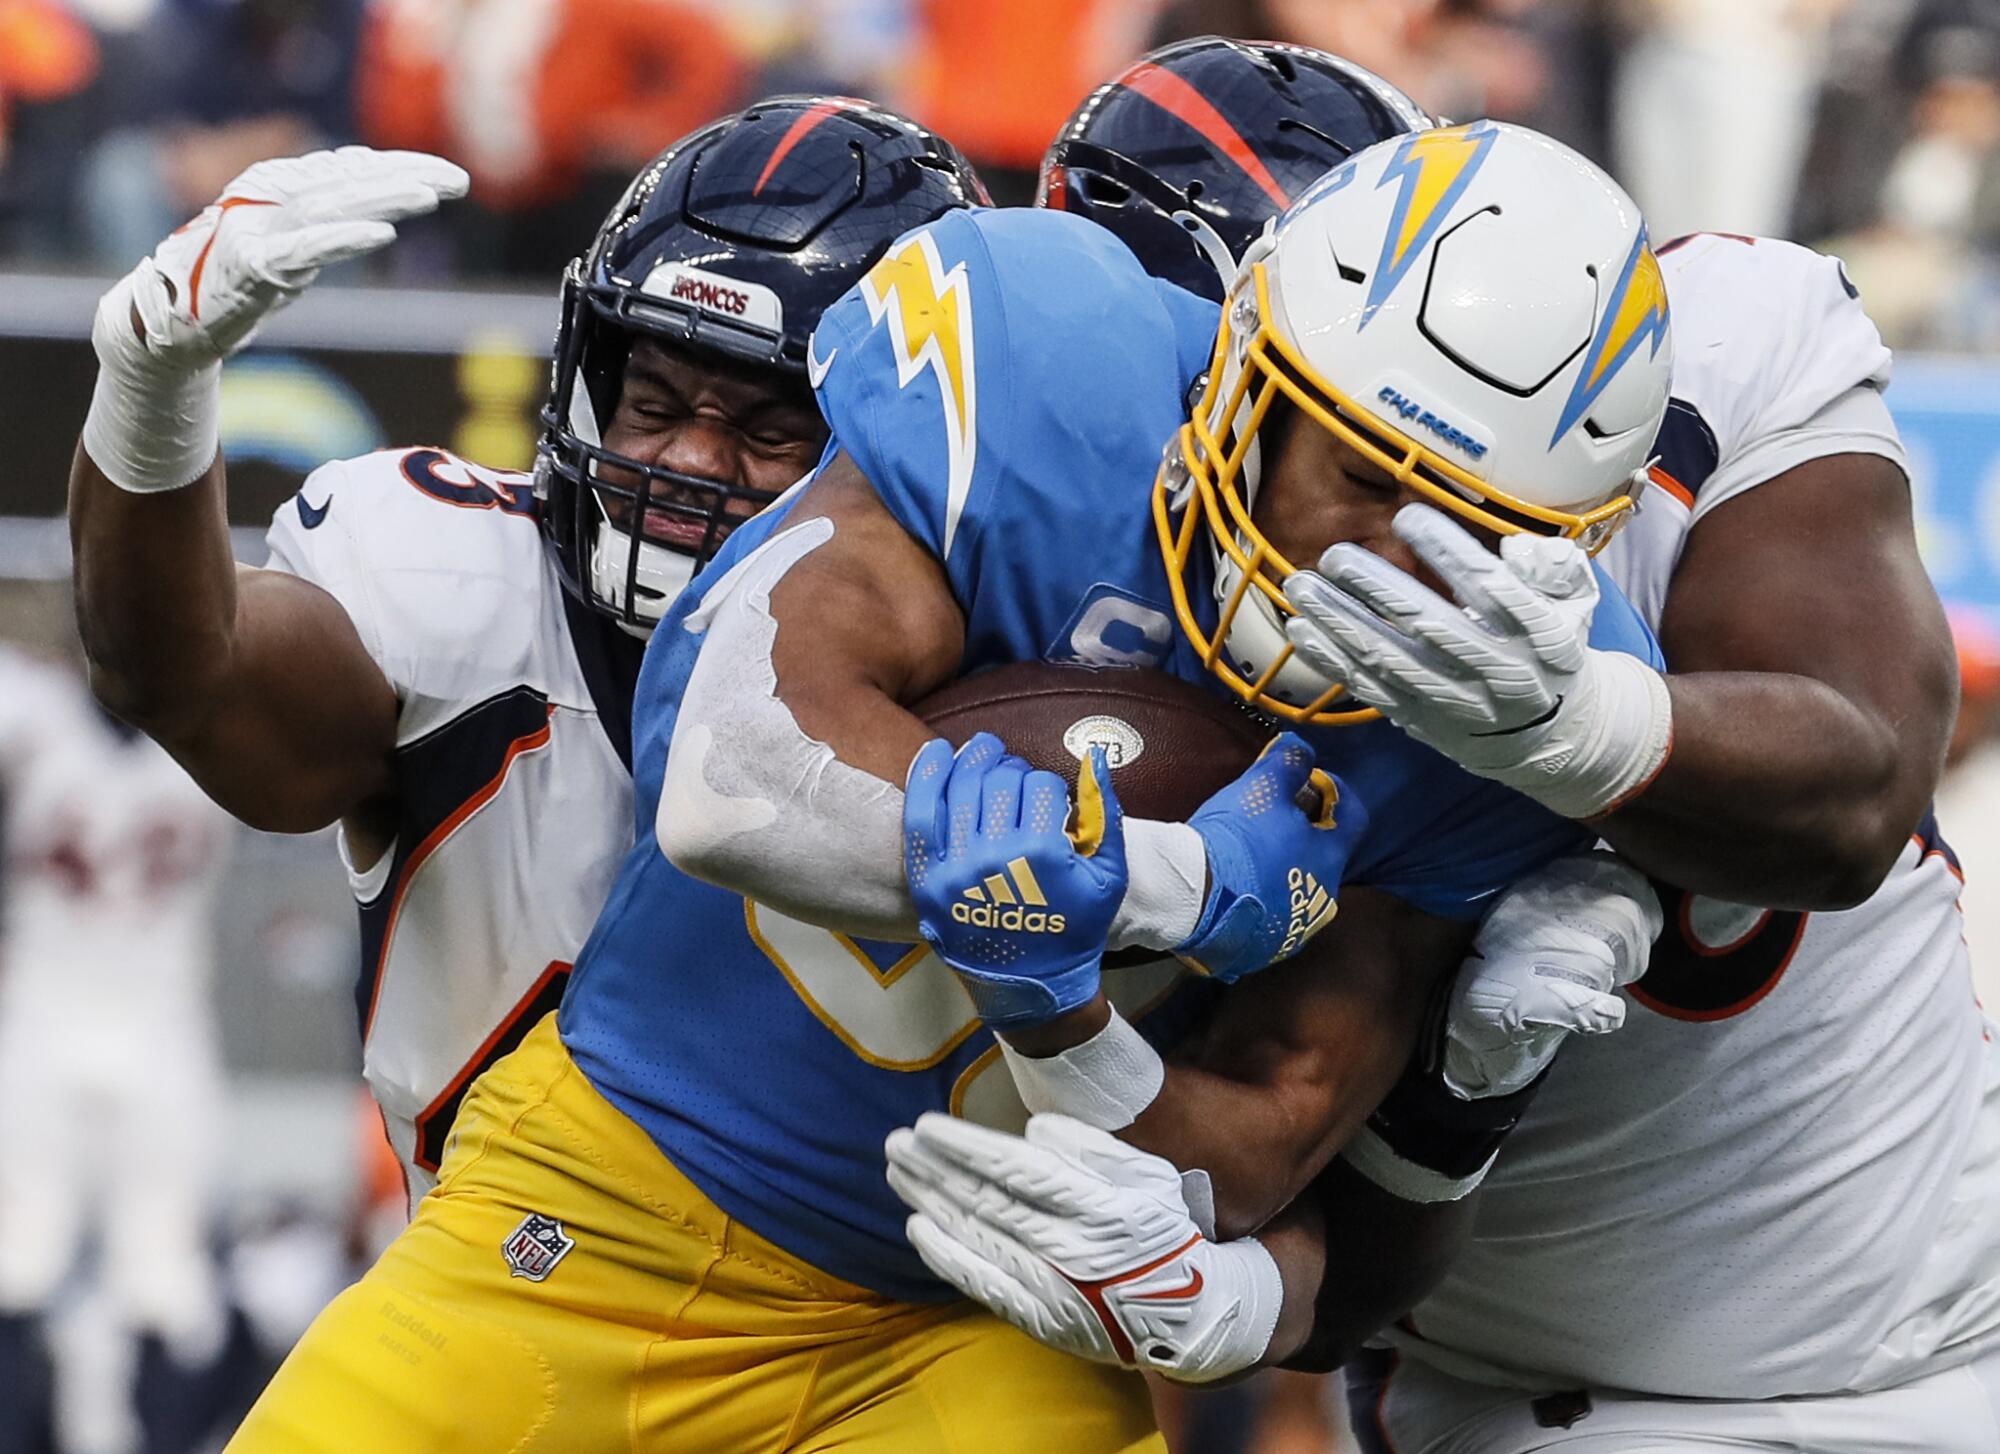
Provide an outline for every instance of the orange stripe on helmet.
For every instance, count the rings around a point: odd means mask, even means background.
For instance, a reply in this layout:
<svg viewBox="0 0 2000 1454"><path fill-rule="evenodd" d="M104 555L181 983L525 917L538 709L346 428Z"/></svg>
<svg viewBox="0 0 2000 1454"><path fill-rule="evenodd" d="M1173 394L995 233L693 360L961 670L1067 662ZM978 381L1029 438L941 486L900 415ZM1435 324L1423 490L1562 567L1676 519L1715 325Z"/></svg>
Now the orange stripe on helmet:
<svg viewBox="0 0 2000 1454"><path fill-rule="evenodd" d="M760 195L765 185L788 154L807 135L831 116L852 108L856 103L841 98L817 103L800 114L775 146L753 188L753 196Z"/></svg>
<svg viewBox="0 0 2000 1454"><path fill-rule="evenodd" d="M1291 199L1238 131L1201 93L1183 78L1152 63L1141 63L1122 76L1119 82L1189 125L1247 174L1281 208L1289 205Z"/></svg>

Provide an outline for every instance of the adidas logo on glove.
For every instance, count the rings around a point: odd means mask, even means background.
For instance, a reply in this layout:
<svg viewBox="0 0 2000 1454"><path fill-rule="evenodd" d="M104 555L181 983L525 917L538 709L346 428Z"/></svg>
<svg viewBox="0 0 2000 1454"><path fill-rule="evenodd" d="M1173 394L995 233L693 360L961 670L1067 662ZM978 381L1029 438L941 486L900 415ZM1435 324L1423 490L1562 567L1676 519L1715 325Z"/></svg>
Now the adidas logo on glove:
<svg viewBox="0 0 2000 1454"><path fill-rule="evenodd" d="M1291 954L1329 921L1337 910L1337 903L1312 873L1295 868L1288 873L1287 886L1290 892L1290 915L1287 932L1276 958L1282 959Z"/></svg>
<svg viewBox="0 0 2000 1454"><path fill-rule="evenodd" d="M1047 901L1025 857L1016 857L1006 865L1006 873L989 875L982 886L967 888L950 910L954 921L968 926L1031 933L1062 933L1066 927L1065 915L1044 912Z"/></svg>

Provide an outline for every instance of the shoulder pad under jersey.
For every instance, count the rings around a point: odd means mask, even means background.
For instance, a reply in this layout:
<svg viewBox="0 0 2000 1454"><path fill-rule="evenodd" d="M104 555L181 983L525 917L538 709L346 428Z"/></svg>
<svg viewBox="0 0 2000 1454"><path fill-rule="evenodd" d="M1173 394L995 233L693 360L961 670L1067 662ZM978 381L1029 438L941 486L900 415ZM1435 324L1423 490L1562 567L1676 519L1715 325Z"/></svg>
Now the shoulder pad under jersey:
<svg viewBox="0 0 2000 1454"><path fill-rule="evenodd" d="M943 563L962 602L975 588L986 543L1022 533L1056 551L1083 548L1108 507L1141 509L1162 449L1184 417L1186 390L1212 351L1218 315L1215 305L1150 277L1111 233L1079 218L1039 209L986 209L952 213L899 239L876 266L824 315L812 341L810 371L836 446L852 458L902 525ZM1021 565L1017 543L1008 564Z"/></svg>
<svg viewBox="0 0 2000 1454"><path fill-rule="evenodd" d="M1889 381L1892 357L1838 260L1785 240L1700 233L1669 242L1659 252L1671 310L1674 345L1673 394L1682 409L1698 416L1714 455L1713 470L1696 496L1696 515L1768 476L1759 472L1759 459L1776 436L1805 425L1829 405L1857 388L1882 389Z"/></svg>
<svg viewBox="0 0 2000 1454"><path fill-rule="evenodd" d="M399 742L416 738L479 700L526 684L562 702L584 691L567 645L561 589L533 514L530 480L524 473L485 469L435 447L385 451L323 465L276 512L267 536L271 567L309 580L337 598L400 699Z"/></svg>

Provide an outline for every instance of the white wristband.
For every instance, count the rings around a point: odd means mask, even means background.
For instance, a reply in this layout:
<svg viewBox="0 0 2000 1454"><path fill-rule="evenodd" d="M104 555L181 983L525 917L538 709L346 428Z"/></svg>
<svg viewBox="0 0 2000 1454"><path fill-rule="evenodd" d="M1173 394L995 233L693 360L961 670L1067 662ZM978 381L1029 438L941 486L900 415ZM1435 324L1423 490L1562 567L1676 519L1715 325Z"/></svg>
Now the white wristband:
<svg viewBox="0 0 2000 1454"><path fill-rule="evenodd" d="M1090 1039L1050 1057L1032 1057L1019 1053L1002 1037L1001 1048L1023 1102L1030 1113L1061 1112L1098 1129L1114 1133L1130 1125L1157 1098L1164 1083L1164 1064L1156 1050L1113 1008L1107 1025Z"/></svg>
<svg viewBox="0 0 2000 1454"><path fill-rule="evenodd" d="M1595 715L1595 730L1576 745L1574 756L1555 782L1510 783L1562 816L1580 821L1609 813L1646 787L1663 766L1671 746L1673 733L1671 697L1663 676L1645 663L1621 652L1598 652L1596 683L1601 708Z"/></svg>
<svg viewBox="0 0 2000 1454"><path fill-rule="evenodd" d="M1456 1179L1403 1158L1370 1127L1364 1126L1340 1153L1355 1170L1395 1197L1417 1203L1434 1203L1460 1200L1478 1187L1492 1167L1498 1151L1472 1175Z"/></svg>
<svg viewBox="0 0 2000 1454"><path fill-rule="evenodd" d="M91 336L100 365L90 409L83 427L83 449L96 468L117 487L136 493L154 493L183 488L204 476L219 451L219 363L211 363L192 372L163 365L149 354L131 321L133 289L146 267L114 286L100 301Z"/></svg>
<svg viewBox="0 0 2000 1454"><path fill-rule="evenodd" d="M1128 886L1109 930L1108 942L1111 949L1144 948L1166 951L1187 942L1199 922L1207 886L1208 869L1206 849L1199 833L1187 824L1128 817L1124 824Z"/></svg>

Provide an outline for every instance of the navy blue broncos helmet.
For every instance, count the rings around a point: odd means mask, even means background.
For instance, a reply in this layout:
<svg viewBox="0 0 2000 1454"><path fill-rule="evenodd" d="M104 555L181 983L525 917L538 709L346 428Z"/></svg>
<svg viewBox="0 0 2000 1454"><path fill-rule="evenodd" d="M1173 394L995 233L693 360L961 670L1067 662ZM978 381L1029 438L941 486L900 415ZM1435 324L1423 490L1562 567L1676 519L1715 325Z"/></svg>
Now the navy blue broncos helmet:
<svg viewBox="0 0 2000 1454"><path fill-rule="evenodd" d="M647 631L738 519L776 497L611 455L600 442L618 401L632 340L642 334L700 353L806 378L808 340L823 311L863 275L897 236L948 211L988 202L974 169L951 143L899 114L853 98L797 96L764 100L676 141L642 170L563 280L561 317L535 475L540 517L566 586L581 599L637 631ZM608 461L630 485L613 484L600 471ZM676 529L647 528L649 514L678 523ZM660 537L690 540L700 526L699 545L673 546Z"/></svg>
<svg viewBox="0 0 2000 1454"><path fill-rule="evenodd" d="M1336 56L1304 46L1203 37L1156 49L1090 95L1066 123L1044 158L1036 204L1081 214L1117 233L1151 273L1217 301L1247 246L1309 183L1356 151L1382 140L1436 124L1412 99L1374 74Z"/></svg>

